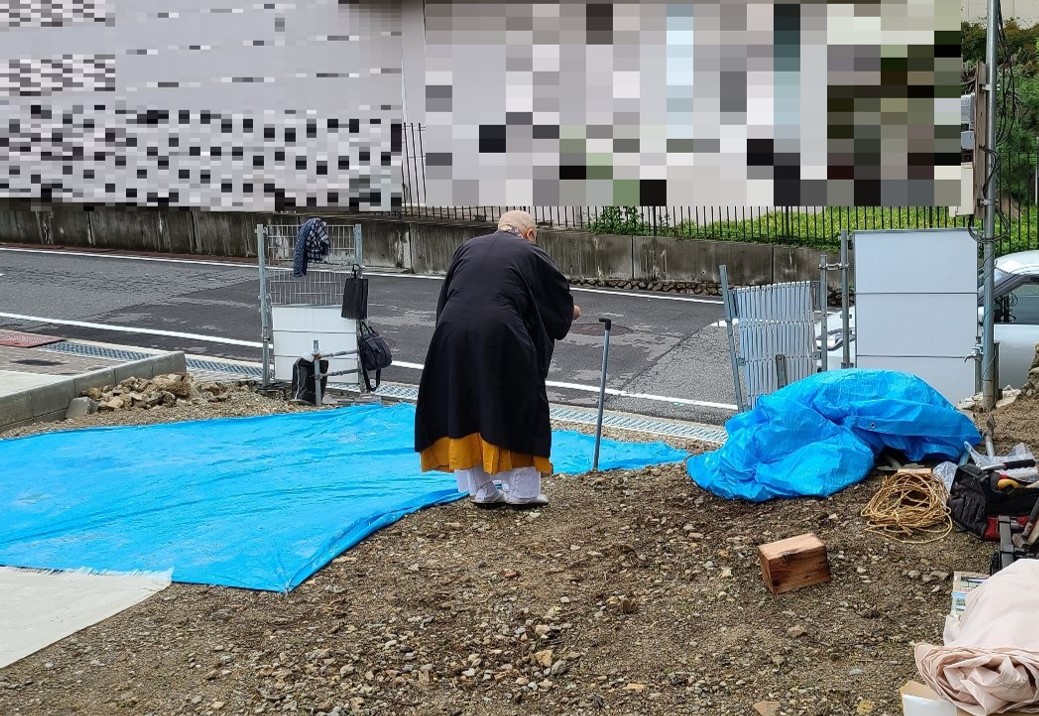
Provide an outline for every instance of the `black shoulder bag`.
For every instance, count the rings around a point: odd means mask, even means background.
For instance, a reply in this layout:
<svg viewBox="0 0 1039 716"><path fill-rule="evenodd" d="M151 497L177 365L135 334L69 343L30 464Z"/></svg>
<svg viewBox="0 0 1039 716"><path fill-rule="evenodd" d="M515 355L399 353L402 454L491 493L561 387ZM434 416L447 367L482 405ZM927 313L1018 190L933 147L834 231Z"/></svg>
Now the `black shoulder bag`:
<svg viewBox="0 0 1039 716"><path fill-rule="evenodd" d="M392 365L392 355L388 345L385 340L365 319L358 323L357 341L360 365L365 385L368 393L378 388L381 382L381 370ZM369 371L375 371L375 385L373 389L369 376Z"/></svg>
<svg viewBox="0 0 1039 716"><path fill-rule="evenodd" d="M341 314L344 319L364 320L367 318L368 300L368 279L363 277L360 266L354 263L353 270L353 275L345 280Z"/></svg>

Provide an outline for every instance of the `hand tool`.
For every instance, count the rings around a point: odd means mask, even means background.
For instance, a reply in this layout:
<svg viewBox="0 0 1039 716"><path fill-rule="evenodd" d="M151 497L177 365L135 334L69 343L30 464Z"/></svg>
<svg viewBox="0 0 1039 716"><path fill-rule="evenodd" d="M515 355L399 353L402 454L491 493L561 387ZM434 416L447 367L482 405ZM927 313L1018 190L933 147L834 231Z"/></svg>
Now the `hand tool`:
<svg viewBox="0 0 1039 716"><path fill-rule="evenodd" d="M1000 480L1007 479L1008 476L999 474L1011 470L1026 468L1035 468L1037 463L1032 457L1027 459L1016 459L981 467L978 468L983 472L989 473L991 477L991 487L994 491L999 489L998 484ZM1022 482L1016 478L1009 478Z"/></svg>

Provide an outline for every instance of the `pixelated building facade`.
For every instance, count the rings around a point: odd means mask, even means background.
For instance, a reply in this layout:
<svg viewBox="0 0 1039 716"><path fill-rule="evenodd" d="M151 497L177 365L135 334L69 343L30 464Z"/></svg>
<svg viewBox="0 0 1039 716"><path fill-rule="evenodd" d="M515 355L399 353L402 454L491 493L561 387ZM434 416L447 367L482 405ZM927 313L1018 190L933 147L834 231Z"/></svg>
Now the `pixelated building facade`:
<svg viewBox="0 0 1039 716"><path fill-rule="evenodd" d="M402 207L402 124L421 124L426 204L448 206L721 205L725 206L954 205L960 200L960 7L942 0L876 0L860 2L712 0L681 3L511 2L424 0L314 0L283 2L219 0L7 0L0 13L0 184L0 198L91 204L189 207L219 211L269 211L302 207L389 211Z"/></svg>
<svg viewBox="0 0 1039 716"><path fill-rule="evenodd" d="M401 125L403 118L401 83L401 10L399 2L315 0L252 2L240 0L6 0L0 6L0 128L0 197L91 204L192 207L212 210L269 211L303 206L388 211L400 206Z"/></svg>

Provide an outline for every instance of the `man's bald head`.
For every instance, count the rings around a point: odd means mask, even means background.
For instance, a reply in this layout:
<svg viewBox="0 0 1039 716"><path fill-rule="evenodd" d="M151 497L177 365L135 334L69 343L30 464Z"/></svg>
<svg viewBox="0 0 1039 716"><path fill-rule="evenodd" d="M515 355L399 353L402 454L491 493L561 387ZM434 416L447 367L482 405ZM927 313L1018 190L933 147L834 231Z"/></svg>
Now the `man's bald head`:
<svg viewBox="0 0 1039 716"><path fill-rule="evenodd" d="M498 226L498 231L508 231L517 234L530 241L535 241L537 228L535 219L528 212L520 210L512 210L504 213L499 219Z"/></svg>

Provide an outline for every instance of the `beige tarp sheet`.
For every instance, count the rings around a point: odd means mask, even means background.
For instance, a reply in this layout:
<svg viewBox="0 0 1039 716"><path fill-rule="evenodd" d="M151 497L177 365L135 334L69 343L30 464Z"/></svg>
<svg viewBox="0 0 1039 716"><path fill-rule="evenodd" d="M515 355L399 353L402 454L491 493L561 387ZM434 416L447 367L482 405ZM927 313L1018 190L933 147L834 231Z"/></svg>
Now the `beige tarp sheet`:
<svg viewBox="0 0 1039 716"><path fill-rule="evenodd" d="M957 621L952 619L946 625L944 646L921 644L915 648L916 663L921 677L937 694L973 716L986 716L1014 710L1039 714L1039 560L1021 559L994 575L967 596L966 608Z"/></svg>

